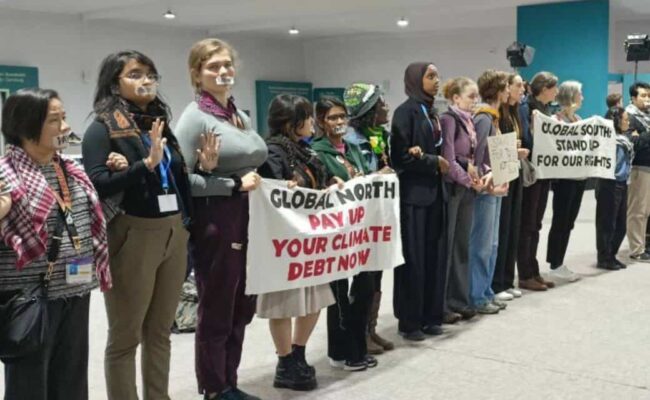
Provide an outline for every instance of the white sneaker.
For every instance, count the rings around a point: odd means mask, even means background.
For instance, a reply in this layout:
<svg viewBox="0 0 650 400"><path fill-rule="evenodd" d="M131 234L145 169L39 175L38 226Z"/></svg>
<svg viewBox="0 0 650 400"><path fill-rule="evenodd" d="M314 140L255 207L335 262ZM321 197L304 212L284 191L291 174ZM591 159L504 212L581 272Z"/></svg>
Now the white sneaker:
<svg viewBox="0 0 650 400"><path fill-rule="evenodd" d="M513 300L515 296L514 295L507 292L506 290L495 295L495 299L499 301L508 301Z"/></svg>
<svg viewBox="0 0 650 400"><path fill-rule="evenodd" d="M345 361L341 361L332 359L333 358L327 358L329 359L329 363L332 368L340 369L344 369L345 365Z"/></svg>
<svg viewBox="0 0 650 400"><path fill-rule="evenodd" d="M508 289L506 292L510 294L515 298L519 298L523 296L523 292L518 289L514 288L510 288L512 289Z"/></svg>
<svg viewBox="0 0 650 400"><path fill-rule="evenodd" d="M553 278L553 279L565 281L572 282L578 281L581 277L573 272L565 265L562 265L556 269L549 272L549 277Z"/></svg>

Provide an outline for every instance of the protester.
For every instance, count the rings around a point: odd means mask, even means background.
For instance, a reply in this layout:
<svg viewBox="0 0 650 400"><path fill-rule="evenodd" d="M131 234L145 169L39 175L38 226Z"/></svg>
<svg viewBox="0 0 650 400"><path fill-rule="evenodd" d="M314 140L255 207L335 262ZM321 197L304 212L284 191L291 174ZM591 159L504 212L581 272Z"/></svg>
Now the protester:
<svg viewBox="0 0 650 400"><path fill-rule="evenodd" d="M394 274L394 312L398 321L398 332L407 340L422 341L426 335L441 335L444 309L446 270L444 251L444 208L446 193L441 176L449 171L449 164L441 155L442 140L440 123L433 104L440 82L437 68L431 63L413 63L406 67L404 81L407 100L394 111L391 130L391 162L397 172L400 183L402 241L405 264L396 268Z"/></svg>
<svg viewBox="0 0 650 400"><path fill-rule="evenodd" d="M330 283L337 304L328 307L327 331L328 335L328 354L330 366L348 371L361 371L377 366L377 360L367 353L366 334L371 304L375 293L373 276L367 273L354 276L351 285L347 279L336 280ZM330 175L345 181L370 172L358 146L347 141L344 137L347 130L347 113L344 103L334 97L323 97L316 105L316 120L320 136L311 145Z"/></svg>
<svg viewBox="0 0 650 400"><path fill-rule="evenodd" d="M30 289L39 285L46 285L46 316L43 341L34 352L11 359L4 358L5 399L59 399L88 400L89 311L90 291L100 285L103 291L111 287L105 222L97 194L83 169L70 158L60 153L67 145L71 129L66 120L66 112L57 91L43 89L22 89L7 98L2 110L2 133L7 144L6 155L0 158L0 170L2 174L2 207L0 257L0 304L4 306L9 299L31 293ZM11 202L6 197L10 190Z"/></svg>
<svg viewBox="0 0 650 400"><path fill-rule="evenodd" d="M259 317L269 319L269 328L275 345L278 358L274 380L275 387L297 390L312 390L316 388L317 382L314 368L307 364L305 357L305 347L318 320L321 309L334 304L335 300L328 283L316 286L262 294L257 296L257 313ZM269 107L268 123L270 136L267 140L268 158L259 170L261 177L288 181L291 187L298 186L313 189L326 189L330 183L330 176L324 166L305 141L312 137L313 123L313 108L308 100L299 96L284 94L274 98Z"/></svg>
<svg viewBox="0 0 650 400"><path fill-rule="evenodd" d="M629 117L623 108L615 106L609 109L605 117L613 121L616 132L616 158L615 179L598 179L596 189L596 198L597 202L596 213L597 268L609 270L618 270L626 268L625 264L616 258L618 251L626 233L627 199L627 182L630 175L634 152L633 145L627 135L629 127Z"/></svg>
<svg viewBox="0 0 650 400"><path fill-rule="evenodd" d="M522 212L517 258L517 262L519 277L519 288L537 291L544 291L555 286L554 282L543 279L540 274L538 261L536 256L539 240L539 235L547 202L550 182L545 179L539 179L531 186L523 189ZM532 130L533 114L535 110L546 115L550 114L548 108L549 103L555 99L558 91L558 78L550 72L543 71L536 74L530 82L531 94L520 108L520 117L522 125L522 146L530 151L534 151Z"/></svg>
<svg viewBox="0 0 650 400"><path fill-rule="evenodd" d="M389 149L388 145L390 134L383 126L388 123L388 116L389 110L381 91L378 86L365 83L355 83L348 87L344 94L344 100L349 116L349 127L345 137L348 142L358 145L370 172L387 171L393 172L390 168ZM380 354L386 351L394 349L394 344L379 335L376 330L382 294L381 285L383 273L380 271L370 273L374 281L374 294L369 316L368 327L366 338L367 349L369 354Z"/></svg>
<svg viewBox="0 0 650 400"><path fill-rule="evenodd" d="M556 281L563 281L574 282L580 279L579 275L575 273L564 264L564 259L568 246L571 232L573 229L579 212L586 183L586 179L556 179L551 184L553 191L553 211L552 222L548 237L547 252L547 261L550 265L550 270L549 276ZM575 112L581 108L584 99L582 93L582 83L575 81L565 81L558 87L557 101L562 109L553 118L566 123L574 123L581 120L580 116Z"/></svg>
<svg viewBox="0 0 650 400"><path fill-rule="evenodd" d="M523 192L522 173L520 168L518 177L509 183L508 194L501 199L501 205L499 225L498 250L492 287L496 299L500 301L508 301L522 296L522 292L514 286L515 269L521 217L521 209ZM525 88L521 76L514 74L509 74L508 82L509 86L509 92L508 101L501 104L500 110L499 127L502 134L513 134L517 135L518 156L520 160L528 157L530 151L522 146L522 126L519 114L519 106L524 96Z"/></svg>
<svg viewBox="0 0 650 400"><path fill-rule="evenodd" d="M124 400L138 399L135 356L138 345L142 344L143 390L144 398L169 399L168 390L170 355L170 328L173 322L186 269L188 231L183 224L183 217L188 217L189 187L183 158L177 141L169 127L169 108L157 92L160 77L151 59L137 51L122 51L106 56L100 67L93 108L96 118L84 134L82 150L84 166L107 209L119 210L108 226L109 253L115 287L105 296L108 325L108 336L105 354L105 374L108 398ZM116 156L125 158L121 166ZM113 203L116 195L122 199Z"/></svg>
<svg viewBox="0 0 650 400"><path fill-rule="evenodd" d="M199 295L198 320L196 335L196 369L199 391L207 399L259 399L244 392L238 387L237 372L240 363L246 326L252 319L255 309L255 298L245 294L248 215L248 192L256 189L261 179L255 170L263 164L267 157L267 147L260 135L252 128L250 118L235 105L231 92L235 80L237 56L230 44L218 39L205 39L195 43L191 48L188 62L192 84L196 92L196 99L186 107L177 125L177 134L189 168L194 210L190 247ZM204 147L214 133L220 135L220 146L217 163L212 162L216 153Z"/></svg>
<svg viewBox="0 0 650 400"><path fill-rule="evenodd" d="M630 258L635 261L650 263L650 255L647 251L647 244L645 239L650 215L650 198L647 194L650 190L650 84L643 82L636 82L630 88L631 104L626 107L630 122L630 131L639 134L632 137L635 152L628 190L627 233L630 251Z"/></svg>
<svg viewBox="0 0 650 400"><path fill-rule="evenodd" d="M622 95L619 93L611 93L613 94L609 94L606 98L606 102L608 110L615 107L622 107Z"/></svg>
<svg viewBox="0 0 650 400"><path fill-rule="evenodd" d="M479 175L485 188L485 192L478 195L474 203L474 217L472 221L469 244L470 283L469 287L471 304L480 314L494 314L506 308L506 304L496 299L491 287L498 250L498 238L502 195L507 195L508 189L508 183L494 185L488 148L488 137L502 134L499 130L499 107L509 99L508 74L502 71L486 70L479 78L477 82L480 95L484 103L478 107L473 119L476 130L477 141L476 156L475 160Z"/></svg>
<svg viewBox="0 0 650 400"><path fill-rule="evenodd" d="M472 310L470 295L469 243L476 195L485 189L484 183L479 177L476 161L477 138L472 113L479 99L478 86L470 78L460 77L447 81L442 88L443 94L450 104L449 109L441 115L440 119L443 141L442 154L449 163L449 171L444 180L449 183L449 196L447 212L448 219L447 230L447 265L446 312L449 323L462 319L462 315L451 310L464 311L467 316Z"/></svg>

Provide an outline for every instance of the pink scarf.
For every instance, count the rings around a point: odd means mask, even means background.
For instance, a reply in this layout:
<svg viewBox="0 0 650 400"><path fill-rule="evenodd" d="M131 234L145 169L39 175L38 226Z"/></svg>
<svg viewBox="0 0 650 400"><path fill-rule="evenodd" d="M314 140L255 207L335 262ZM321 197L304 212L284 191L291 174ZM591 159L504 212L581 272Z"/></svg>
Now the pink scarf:
<svg viewBox="0 0 650 400"><path fill-rule="evenodd" d="M3 171L8 185L13 188L11 192L12 206L8 215L0 221L0 238L17 253L16 268L21 270L34 260L46 254L48 235L46 221L56 201L51 188L37 166L21 147L8 145L6 155L0 159L0 167ZM105 221L97 194L92 184L84 171L76 165L72 159L59 155L63 160L66 171L81 187L91 203L91 226L96 272L102 291L110 289L112 285L108 259L108 245Z"/></svg>
<svg viewBox="0 0 650 400"><path fill-rule="evenodd" d="M450 106L451 110L458 115L464 124L469 134L470 138L471 148L475 150L477 143L477 136L474 125L472 115L471 113L463 110L455 106Z"/></svg>

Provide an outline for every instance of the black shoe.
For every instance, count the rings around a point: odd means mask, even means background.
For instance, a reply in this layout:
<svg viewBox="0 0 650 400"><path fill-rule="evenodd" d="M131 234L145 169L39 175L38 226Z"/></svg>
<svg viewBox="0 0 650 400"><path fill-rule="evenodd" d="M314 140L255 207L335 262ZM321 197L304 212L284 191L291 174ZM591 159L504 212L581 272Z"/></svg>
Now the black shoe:
<svg viewBox="0 0 650 400"><path fill-rule="evenodd" d="M459 314L454 312L446 312L443 317L443 323L446 324L454 324L462 320L462 315Z"/></svg>
<svg viewBox="0 0 650 400"><path fill-rule="evenodd" d="M422 328L422 331L425 335L436 336L443 334L444 332L443 328L439 325L427 325Z"/></svg>
<svg viewBox="0 0 650 400"><path fill-rule="evenodd" d="M230 388L225 390L219 394L215 397L214 397L210 400L240 400L243 398L238 395L236 391ZM209 394L206 393L204 396L204 400L210 399Z"/></svg>
<svg viewBox="0 0 650 400"><path fill-rule="evenodd" d="M405 340L412 341L422 341L426 339L425 335L424 334L421 330L413 330L415 331L408 332L398 331L398 334L404 338Z"/></svg>
<svg viewBox="0 0 650 400"><path fill-rule="evenodd" d="M477 313L476 311L470 308L466 308L464 309L454 311L461 315L463 320L467 320L471 319L475 317Z"/></svg>
<svg viewBox="0 0 650 400"><path fill-rule="evenodd" d="M644 252L644 253L639 254L635 255L631 255L630 258L635 261L640 262L646 263L650 263L650 254Z"/></svg>
<svg viewBox="0 0 650 400"><path fill-rule="evenodd" d="M278 357L278 362L276 369L273 386L277 388L284 388L299 391L307 391L315 389L317 385L316 377L311 375L310 371L303 368L299 365L293 354L282 357ZM247 399L246 397L242 397L243 399Z"/></svg>
<svg viewBox="0 0 650 400"><path fill-rule="evenodd" d="M306 371L313 377L315 377L315 368L307 363L305 355L305 346L301 346L293 344L292 347L292 354L294 358L298 364L300 368Z"/></svg>
<svg viewBox="0 0 650 400"><path fill-rule="evenodd" d="M367 363L364 358L364 360L358 361L345 361L344 363L343 370L353 372L360 371L364 371L368 368L368 364Z"/></svg>
<svg viewBox="0 0 650 400"><path fill-rule="evenodd" d="M370 355L366 355L365 360L368 369L369 368L373 368L377 366L378 364L378 362L376 358Z"/></svg>
<svg viewBox="0 0 650 400"><path fill-rule="evenodd" d="M611 262L605 261L603 262L598 262L596 267L600 269L610 270L613 271L620 270L621 268L619 265L614 262Z"/></svg>
<svg viewBox="0 0 650 400"><path fill-rule="evenodd" d="M233 393L234 392L239 400L261 400L261 398L259 397L248 394L237 388L231 389Z"/></svg>
<svg viewBox="0 0 650 400"><path fill-rule="evenodd" d="M614 263L620 267L622 269L626 269L627 267L628 266L619 260L615 258L614 259Z"/></svg>

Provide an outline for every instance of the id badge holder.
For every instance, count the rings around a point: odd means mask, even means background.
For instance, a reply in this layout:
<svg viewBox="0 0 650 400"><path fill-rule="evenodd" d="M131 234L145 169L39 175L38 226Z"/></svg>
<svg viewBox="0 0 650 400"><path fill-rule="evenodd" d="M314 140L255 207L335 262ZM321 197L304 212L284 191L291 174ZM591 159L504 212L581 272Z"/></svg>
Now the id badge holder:
<svg viewBox="0 0 650 400"><path fill-rule="evenodd" d="M91 283L92 281L93 257L85 257L83 258L77 258L66 264L66 284L82 284Z"/></svg>
<svg viewBox="0 0 650 400"><path fill-rule="evenodd" d="M162 213L176 211L178 211L178 207L177 198L175 194L164 194L158 196L158 200L159 210Z"/></svg>

